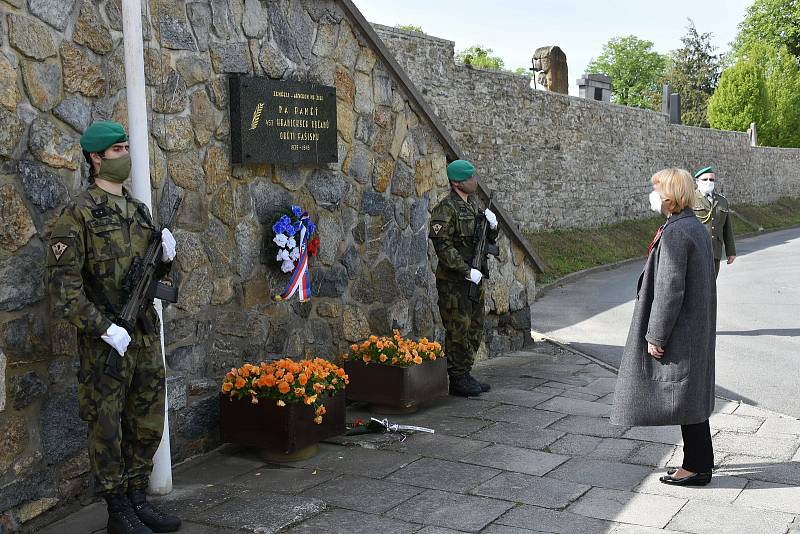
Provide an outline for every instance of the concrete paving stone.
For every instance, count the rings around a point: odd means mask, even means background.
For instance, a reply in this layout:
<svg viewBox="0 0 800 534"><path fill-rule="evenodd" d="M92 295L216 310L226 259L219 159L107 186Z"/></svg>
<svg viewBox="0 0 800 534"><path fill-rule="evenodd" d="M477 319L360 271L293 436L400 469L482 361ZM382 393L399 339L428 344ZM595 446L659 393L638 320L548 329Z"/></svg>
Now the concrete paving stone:
<svg viewBox="0 0 800 534"><path fill-rule="evenodd" d="M255 492L245 497L239 497L229 500L198 515L194 516L194 520L201 523L226 528L236 528L259 533L273 533L304 521L325 510L326 506L323 501L301 496L264 492Z"/></svg>
<svg viewBox="0 0 800 534"><path fill-rule="evenodd" d="M643 479L651 473L652 469L642 466L593 459L579 458L572 458L548 474L549 477L611 489L630 490L640 484Z"/></svg>
<svg viewBox="0 0 800 534"><path fill-rule="evenodd" d="M753 417L733 414L721 413L715 413L710 416L709 421L710 427L722 431L730 431L744 433L749 433L756 432L762 425L765 419Z"/></svg>
<svg viewBox="0 0 800 534"><path fill-rule="evenodd" d="M756 435L770 436L774 436L782 434L796 435L800 435L800 420L790 417L770 416L765 419L763 424L756 433Z"/></svg>
<svg viewBox="0 0 800 534"><path fill-rule="evenodd" d="M520 473L514 473L504 472L475 488L471 493L477 495L549 508L564 508L591 488L590 486L544 477L533 476Z"/></svg>
<svg viewBox="0 0 800 534"><path fill-rule="evenodd" d="M388 512L389 516L427 525L437 526L471 532L478 532L514 506L513 503L489 498L458 494L435 490L427 491Z"/></svg>
<svg viewBox="0 0 800 534"><path fill-rule="evenodd" d="M586 386L594 380L594 378L562 373L544 371L534 368L528 368L519 376L523 378L528 377L543 379L563 385L562 387L566 388L571 386L578 387Z"/></svg>
<svg viewBox="0 0 800 534"><path fill-rule="evenodd" d="M416 534L463 534L464 531L456 530L445 528L433 526L428 526L416 532Z"/></svg>
<svg viewBox="0 0 800 534"><path fill-rule="evenodd" d="M591 417L610 417L611 407L606 404L571 398L561 396L557 396L538 405L537 409L544 410L571 415L581 415Z"/></svg>
<svg viewBox="0 0 800 534"><path fill-rule="evenodd" d="M530 427L524 424L501 422L496 422L492 426L475 433L470 437L487 442L497 443L531 449L543 449L549 446L564 435L563 432L535 427Z"/></svg>
<svg viewBox="0 0 800 534"><path fill-rule="evenodd" d="M565 386L566 388L559 396L591 402L596 402L599 398L599 396L592 393L582 392L580 388ZM556 387L556 383L548 383L551 384ZM548 384L543 385L547 386Z"/></svg>
<svg viewBox="0 0 800 534"><path fill-rule="evenodd" d="M445 434L460 437L465 437L491 425L491 421L481 418L458 417L449 415L446 411L433 411L431 410L409 415L401 416L380 416L388 418L390 422L395 423L421 426L434 429L436 434Z"/></svg>
<svg viewBox="0 0 800 534"><path fill-rule="evenodd" d="M716 398L713 413L721 413L730 414L737 410L741 405L741 403L737 401L726 400L718 398ZM736 415L748 415L743 413L739 413Z"/></svg>
<svg viewBox="0 0 800 534"><path fill-rule="evenodd" d="M641 525L619 524L610 531L609 534L668 534L672 533L681 534L677 531L664 529L658 529L651 527L646 527Z"/></svg>
<svg viewBox="0 0 800 534"><path fill-rule="evenodd" d="M312 487L323 483L333 478L335 474L329 471L288 467L280 467L269 465L244 474L229 481L224 485L244 487L253 490L261 490L282 493L298 493Z"/></svg>
<svg viewBox="0 0 800 534"><path fill-rule="evenodd" d="M595 363L588 363L580 373L590 376L604 378L612 378L616 379L616 374L608 369Z"/></svg>
<svg viewBox="0 0 800 534"><path fill-rule="evenodd" d="M800 463L800 448L797 453L793 456L792 461L792 462L796 462Z"/></svg>
<svg viewBox="0 0 800 534"><path fill-rule="evenodd" d="M735 409L733 413L740 415L766 418L775 415L774 413L764 409L744 403L740 403Z"/></svg>
<svg viewBox="0 0 800 534"><path fill-rule="evenodd" d="M614 392L617 378L615 377L602 377L598 378L583 388L579 388L579 390L594 394L599 396L603 396Z"/></svg>
<svg viewBox="0 0 800 534"><path fill-rule="evenodd" d="M482 395L480 399L449 396L430 408L426 413L431 414L441 413L448 416L471 417L480 418L481 413L500 405L499 401L485 400ZM385 415L391 420L391 417Z"/></svg>
<svg viewBox="0 0 800 534"><path fill-rule="evenodd" d="M517 472L540 476L544 475L569 459L570 457L566 456L504 445L492 445L465 457L465 462L501 469L506 471Z"/></svg>
<svg viewBox="0 0 800 534"><path fill-rule="evenodd" d="M599 437L621 437L629 431L629 427L611 425L608 418L602 418L582 416L575 416L571 415L559 420L546 428L550 429L557 430L575 434L581 434ZM631 439L640 439L635 437Z"/></svg>
<svg viewBox="0 0 800 534"><path fill-rule="evenodd" d="M422 492L421 488L395 483L385 480L377 480L359 476L343 475L304 492L302 496L320 499L330 505L351 510L371 513L380 514L392 508Z"/></svg>
<svg viewBox="0 0 800 534"><path fill-rule="evenodd" d="M431 458L422 458L388 476L386 480L393 482L446 491L465 492L494 477L501 472L498 469ZM464 459L469 462L469 455Z"/></svg>
<svg viewBox="0 0 800 534"><path fill-rule="evenodd" d="M482 371L498 369L518 369L522 366L526 366L536 364L543 364L543 360L548 357L544 355L537 355L533 353L510 353L502 357L485 359L480 362L474 367ZM554 363L550 361L546 363Z"/></svg>
<svg viewBox="0 0 800 534"><path fill-rule="evenodd" d="M343 473L367 476L373 478L382 478L391 473L418 459L418 455L382 450L373 450L354 447L343 447L332 445L321 444L319 454L307 460L292 463L300 467L309 467Z"/></svg>
<svg viewBox="0 0 800 534"><path fill-rule="evenodd" d="M729 474L755 480L793 485L800 485L800 462L794 461L789 462L760 457L730 454L717 463L717 472Z"/></svg>
<svg viewBox="0 0 800 534"><path fill-rule="evenodd" d="M599 402L610 405L610 406L613 405L614 399L614 394L613 392L605 395L597 399L597 402Z"/></svg>
<svg viewBox="0 0 800 534"><path fill-rule="evenodd" d="M723 431L713 436L712 441L714 449L731 453L784 460L790 460L798 450L800 446L800 436L781 435L769 437Z"/></svg>
<svg viewBox="0 0 800 534"><path fill-rule="evenodd" d="M215 525L212 526L185 520L182 522L180 530L181 534L237 534L247 532L247 530L225 528ZM105 534L106 530L103 530L103 534Z"/></svg>
<svg viewBox="0 0 800 534"><path fill-rule="evenodd" d="M720 504L701 501L689 501L667 525L667 528L698 534L763 534L785 533L792 520L792 515L783 513L767 511L733 505Z"/></svg>
<svg viewBox="0 0 800 534"><path fill-rule="evenodd" d="M501 403L532 408L544 401L549 399L555 396L545 393L536 391L532 391L501 387L503 388L494 388L490 391L482 394L480 398Z"/></svg>
<svg viewBox="0 0 800 534"><path fill-rule="evenodd" d="M632 440L621 438L603 438L600 444L592 451L588 455L589 457L601 459L609 461L615 461L624 462L644 444L649 442L644 442L636 440Z"/></svg>
<svg viewBox="0 0 800 534"><path fill-rule="evenodd" d="M302 523L287 531L286 534L373 534L377 533L386 534L408 534L416 532L420 529L420 525L381 516L341 509L333 509L318 515Z"/></svg>
<svg viewBox="0 0 800 534"><path fill-rule="evenodd" d="M546 534L541 531L537 530L531 530L524 528L513 527L502 525L496 524L492 524L482 531L481 530L481 534Z"/></svg>
<svg viewBox="0 0 800 534"><path fill-rule="evenodd" d="M526 374L533 372L534 373L545 373L560 376L570 376L580 372L584 372L589 365L585 363L571 363L563 361L549 362L537 361L539 362L531 362L525 365L523 373Z"/></svg>
<svg viewBox="0 0 800 534"><path fill-rule="evenodd" d="M635 488L635 492L669 496L678 498L716 502L725 504L733 502L740 494L742 490L749 481L744 478L726 475L713 475L711 481L707 486L697 487L686 487L667 485L660 482L659 477L665 475L664 471L652 474L645 478L641 484Z"/></svg>
<svg viewBox="0 0 800 534"><path fill-rule="evenodd" d="M469 439L437 433L433 434L421 433L410 434L405 441L391 444L386 449L428 457L452 460L460 460L467 455L488 446L487 440L479 441L475 439ZM480 431L472 437L476 437L485 431Z"/></svg>
<svg viewBox="0 0 800 534"><path fill-rule="evenodd" d="M800 514L800 487L770 482L756 481L750 481L744 489L735 500L734 504L754 508L770 510L795 514Z"/></svg>
<svg viewBox="0 0 800 534"><path fill-rule="evenodd" d="M596 437L577 434L567 434L549 446L550 452L572 456L587 456L599 446L603 438Z"/></svg>
<svg viewBox="0 0 800 534"><path fill-rule="evenodd" d="M673 456L676 450L676 446L660 443L646 442L624 459L624 463L628 463L658 467L666 466Z"/></svg>
<svg viewBox="0 0 800 534"><path fill-rule="evenodd" d="M168 512L176 514L181 517L192 518L213 507L217 506L235 498L244 496L253 492L247 488L223 484L215 485L194 484L190 485L178 485L174 487L173 491L166 495L157 497L152 497L152 501Z"/></svg>
<svg viewBox="0 0 800 534"><path fill-rule="evenodd" d="M45 527L38 532L42 534L90 533L101 529L105 529L108 517L105 503L101 502L96 502L86 506L64 518Z"/></svg>
<svg viewBox="0 0 800 534"><path fill-rule="evenodd" d="M473 376L479 380L487 382L491 384L493 390L500 387L505 388L509 388L528 391L535 391L543 384L547 382L547 379L536 378L529 376L524 377L516 376L500 376L492 374L486 374L479 372L473 372Z"/></svg>
<svg viewBox="0 0 800 534"><path fill-rule="evenodd" d="M546 394L552 397L564 394L566 390L569 386L562 384L558 384L554 386L544 384L535 387L531 389L531 391Z"/></svg>
<svg viewBox="0 0 800 534"><path fill-rule="evenodd" d="M501 405L483 413L482 417L492 421L500 421L523 424L530 426L539 427L543 428L564 417L564 414L512 405Z"/></svg>
<svg viewBox="0 0 800 534"><path fill-rule="evenodd" d="M567 511L581 515L618 522L660 528L664 527L681 508L686 504L687 500L668 496L644 494L596 487L591 489L568 507Z"/></svg>
<svg viewBox="0 0 800 534"><path fill-rule="evenodd" d="M497 524L523 528L533 527L546 532L565 534L596 534L609 532L614 526L612 522L580 515L565 511L561 511L528 505L523 505L512 509L496 521Z"/></svg>
<svg viewBox="0 0 800 534"><path fill-rule="evenodd" d="M258 457L258 451L254 449L233 449L223 448L180 464L174 471L173 483L177 485L206 484L215 484L229 480L247 472L263 467L267 463Z"/></svg>
<svg viewBox="0 0 800 534"><path fill-rule="evenodd" d="M624 438L677 445L682 445L683 443L680 426L647 426L643 427L633 427L622 435ZM712 429L712 436L714 432Z"/></svg>

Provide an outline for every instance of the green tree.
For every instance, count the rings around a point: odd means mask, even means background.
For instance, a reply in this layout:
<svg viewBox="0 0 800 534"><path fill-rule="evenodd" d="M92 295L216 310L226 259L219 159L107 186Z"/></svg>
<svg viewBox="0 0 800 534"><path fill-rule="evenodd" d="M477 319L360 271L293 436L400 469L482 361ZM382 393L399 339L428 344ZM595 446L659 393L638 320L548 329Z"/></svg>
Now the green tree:
<svg viewBox="0 0 800 534"><path fill-rule="evenodd" d="M756 44L746 51L739 51L736 63L724 71L716 91L709 101L708 116L711 127L741 131L745 131L751 122L756 122L759 133L759 143L766 146L789 147L800 147L800 68L793 54L784 45L777 49L768 44Z"/></svg>
<svg viewBox="0 0 800 534"><path fill-rule="evenodd" d="M396 23L395 28L407 31L417 32L420 33L424 33L421 27L419 26L409 24L405 25L397 24Z"/></svg>
<svg viewBox="0 0 800 534"><path fill-rule="evenodd" d="M461 62L467 65L471 65L475 67L494 70L503 70L504 62L499 56L492 56L493 50L480 45L475 45L460 51L456 55L456 60Z"/></svg>
<svg viewBox="0 0 800 534"><path fill-rule="evenodd" d="M800 0L756 0L747 9L745 19L739 25L739 32L732 45L733 55L737 57L742 54L747 53L754 45L766 44L775 49L785 46L792 55L800 61Z"/></svg>
<svg viewBox="0 0 800 534"><path fill-rule="evenodd" d="M612 101L618 104L649 109L657 109L660 105L660 90L659 81L663 76L667 60L666 56L654 51L652 42L631 35L626 37L615 37L603 46L603 52L598 58L591 61L587 67L586 73L603 73L610 77L612 82Z"/></svg>
<svg viewBox="0 0 800 534"><path fill-rule="evenodd" d="M758 63L758 58L752 56L740 58L733 66L723 70L718 86L708 102L708 121L713 128L739 131L745 131L753 121L762 126L766 123L768 106L766 84L763 70Z"/></svg>
<svg viewBox="0 0 800 534"><path fill-rule="evenodd" d="M690 18L686 33L681 39L682 47L670 53L668 64L663 80L664 84L669 84L673 92L679 93L681 97L681 123L688 125L708 128L707 111L708 100L713 93L719 80L721 68L721 56L715 54L716 48L711 42L711 33L699 34L693 22Z"/></svg>

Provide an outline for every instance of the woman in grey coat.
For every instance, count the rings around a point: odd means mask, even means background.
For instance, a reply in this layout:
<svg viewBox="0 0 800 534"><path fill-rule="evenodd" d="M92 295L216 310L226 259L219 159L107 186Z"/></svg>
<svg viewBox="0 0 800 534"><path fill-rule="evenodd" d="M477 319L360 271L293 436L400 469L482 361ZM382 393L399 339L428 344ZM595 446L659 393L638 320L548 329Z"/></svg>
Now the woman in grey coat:
<svg viewBox="0 0 800 534"><path fill-rule="evenodd" d="M667 217L651 244L645 268L639 279L635 308L618 375L611 419L611 424L632 426L681 425L684 443L684 459L681 469L672 468L660 479L663 483L677 485L706 485L711 479L713 452L708 419L714 407L715 370L714 363L716 324L716 288L712 246L708 233L692 212L695 184L690 174L683 169L665 169L652 176L651 207Z"/></svg>

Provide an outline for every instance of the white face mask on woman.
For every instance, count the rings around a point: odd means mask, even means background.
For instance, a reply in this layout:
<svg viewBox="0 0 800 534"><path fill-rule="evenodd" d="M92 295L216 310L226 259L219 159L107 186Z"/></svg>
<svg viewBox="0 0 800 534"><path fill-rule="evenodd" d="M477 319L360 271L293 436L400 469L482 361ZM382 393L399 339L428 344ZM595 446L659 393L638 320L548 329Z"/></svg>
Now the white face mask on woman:
<svg viewBox="0 0 800 534"><path fill-rule="evenodd" d="M708 180L697 180L698 189L702 194L707 195L711 194L714 190L715 186L715 182Z"/></svg>
<svg viewBox="0 0 800 534"><path fill-rule="evenodd" d="M657 213L661 213L662 199L657 191L653 190L649 195L649 199L650 207L653 211Z"/></svg>

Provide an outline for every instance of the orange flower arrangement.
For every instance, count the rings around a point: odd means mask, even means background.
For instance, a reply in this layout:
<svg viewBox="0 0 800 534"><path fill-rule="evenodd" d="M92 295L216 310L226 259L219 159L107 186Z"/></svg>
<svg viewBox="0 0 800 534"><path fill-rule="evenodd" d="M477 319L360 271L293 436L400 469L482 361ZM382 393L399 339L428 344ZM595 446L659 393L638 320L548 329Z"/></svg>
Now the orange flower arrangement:
<svg viewBox="0 0 800 534"><path fill-rule="evenodd" d="M239 368L233 368L226 374L220 390L232 400L249 398L256 405L260 399L275 399L277 406L284 406L288 403L302 402L314 408L315 412L314 423L322 424L322 417L326 412L325 407L318 403L319 396L331 395L345 388L349 380L343 369L331 362L319 358L312 360L305 359L298 361L283 359L257 365L247 363Z"/></svg>
<svg viewBox="0 0 800 534"><path fill-rule="evenodd" d="M378 337L374 335L360 344L352 344L350 353L342 356L343 360L360 360L367 364L374 363L404 367L421 364L425 361L445 357L440 343L430 341L424 338L419 341L403 338L397 329L392 336Z"/></svg>

